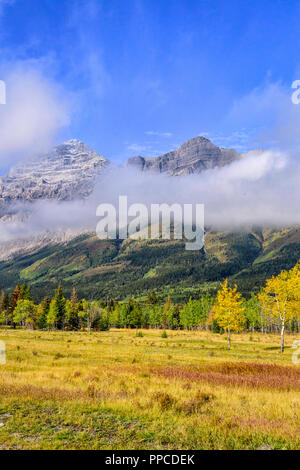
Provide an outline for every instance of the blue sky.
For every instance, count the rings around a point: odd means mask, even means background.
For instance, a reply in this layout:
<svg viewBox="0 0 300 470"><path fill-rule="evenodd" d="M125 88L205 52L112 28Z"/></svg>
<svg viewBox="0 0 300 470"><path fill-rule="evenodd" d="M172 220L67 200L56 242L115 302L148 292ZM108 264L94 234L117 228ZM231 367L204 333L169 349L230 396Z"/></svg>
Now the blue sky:
<svg viewBox="0 0 300 470"><path fill-rule="evenodd" d="M223 1L173 0L0 0L0 77L19 65L35 69L69 101L69 121L58 128L55 137L55 143L72 137L81 139L101 154L118 163L133 155L153 156L177 147L186 140L200 134L205 135L219 145L243 151L260 146L278 145L278 134L285 141L287 124L296 113L289 99L292 80L300 79L299 60L300 41L299 24L300 1L227 0ZM298 133L298 123L293 129L293 136Z"/></svg>

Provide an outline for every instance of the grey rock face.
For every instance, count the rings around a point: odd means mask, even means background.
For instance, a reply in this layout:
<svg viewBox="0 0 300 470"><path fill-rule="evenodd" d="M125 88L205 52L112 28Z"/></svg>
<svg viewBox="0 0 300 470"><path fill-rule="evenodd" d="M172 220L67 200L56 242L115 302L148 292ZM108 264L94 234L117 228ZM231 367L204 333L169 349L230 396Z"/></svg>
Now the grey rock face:
<svg viewBox="0 0 300 470"><path fill-rule="evenodd" d="M194 173L199 173L205 170L226 165L240 158L240 155L234 150L220 148L213 144L210 140L203 137L196 137L186 142L177 149L160 156L151 158L145 158L141 156L130 158L127 162L127 166L133 166L142 171L151 171L161 173L167 173L174 176L183 175Z"/></svg>
<svg viewBox="0 0 300 470"><path fill-rule="evenodd" d="M0 210L12 202L23 201L33 201L39 199L47 199L68 200L80 197L84 197L91 193L94 184L94 180L109 163L109 161L88 148L83 142L73 139L55 147L50 153L35 160L18 165L11 169L8 175L0 178Z"/></svg>

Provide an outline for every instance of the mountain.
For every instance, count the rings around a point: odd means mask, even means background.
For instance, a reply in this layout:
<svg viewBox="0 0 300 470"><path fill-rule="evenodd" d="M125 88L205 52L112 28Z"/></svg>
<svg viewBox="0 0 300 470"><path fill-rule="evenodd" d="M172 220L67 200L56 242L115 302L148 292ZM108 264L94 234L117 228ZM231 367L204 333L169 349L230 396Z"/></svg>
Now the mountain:
<svg viewBox="0 0 300 470"><path fill-rule="evenodd" d="M91 194L97 179L110 164L109 160L92 150L84 143L76 139L72 139L59 145L46 154L33 159L27 160L12 168L8 174L0 179L0 224L13 224L17 226L30 219L31 210L35 209L27 203L25 207L21 203L53 199L62 201L85 198ZM159 166L163 172L168 170L170 174L185 174L227 164L240 157L234 150L221 149L203 137L197 137L186 142L177 150L162 156L147 160L146 168L150 169ZM69 241L73 238L89 230L82 228L31 234L30 238L14 237L0 243L0 260L6 260L22 254L29 254L42 247ZM136 159L132 159L127 164L131 165Z"/></svg>
<svg viewBox="0 0 300 470"><path fill-rule="evenodd" d="M12 239L0 245L0 286L12 290L17 283L27 282L31 284L34 295L38 298L51 294L60 281L67 296L75 286L79 295L88 298L113 297L124 298L134 295L144 298L151 289L157 289L162 299L171 294L172 299L179 301L185 300L192 296L196 297L207 291L215 292L220 280L228 277L231 282L237 283L240 290L246 295L262 286L266 278L294 265L300 257L300 228L294 227L284 229L250 229L238 232L234 231L221 232L208 228L206 234L205 251L186 251L184 240L101 240L86 230L53 233L47 232L22 240ZM97 179L109 164L108 160L88 148L84 143L77 140L70 140L56 147L46 155L13 168L0 182L1 229L15 218L27 216L13 211L14 203L20 201L34 202L42 199L69 200L86 197L90 194ZM143 171L165 172L173 176L196 173L228 164L242 157L233 150L221 149L201 136L184 143L179 149L158 157L150 158L136 157L128 161L128 165L136 165Z"/></svg>
<svg viewBox="0 0 300 470"><path fill-rule="evenodd" d="M70 200L75 198L88 196L92 190L96 178L110 162L107 159L99 155L94 151L89 149L87 145L80 141L73 139L59 145L47 154L13 167L8 174L0 179L0 209L3 214L8 206L15 202L34 201L40 199Z"/></svg>
<svg viewBox="0 0 300 470"><path fill-rule="evenodd" d="M67 200L86 197L92 192L96 179L110 163L109 160L99 155L96 151L90 150L86 144L76 139L72 139L59 145L46 154L32 160L26 161L12 168L8 174L0 179L0 216L4 214L6 209L16 202L33 201L44 199ZM166 172L172 175L183 175L191 173L198 173L205 170L226 165L240 158L239 154L233 150L219 148L207 139L203 137L197 137L184 143L176 150L161 156L152 158L134 157L127 161L128 167L133 165L142 170L150 170L162 173Z"/></svg>
<svg viewBox="0 0 300 470"><path fill-rule="evenodd" d="M76 139L72 139L57 146L48 153L22 163L12 168L8 174L0 179L0 228L6 228L8 224L18 226L29 221L31 216L31 210L34 210L34 205L23 206L22 203L32 203L43 200L55 200L62 201L85 198L92 192L97 178L110 163L107 159L92 150L84 143ZM46 246L50 246L68 242L77 236L88 231L84 228L74 229L52 231L48 230L41 233L32 233L30 237L13 238L0 242L0 260L4 260L21 255L30 254Z"/></svg>
<svg viewBox="0 0 300 470"><path fill-rule="evenodd" d="M52 295L58 283L62 283L66 295L70 295L74 286L79 296L89 299L113 297L123 299L134 295L144 299L151 290L156 289L161 299L165 299L169 294L174 301L182 302L191 296L195 298L206 292L215 293L220 281L227 277L231 283L237 283L239 290L248 297L252 291L258 291L267 278L293 266L300 257L300 228L281 229L238 232L217 232L210 229L206 235L206 251L186 251L183 242L179 240L164 241L160 240L99 240L96 236L82 235L67 242L54 245L49 244L31 253L18 255L12 259L0 262L0 287L4 286L11 291L16 284L25 282L29 283L36 298L40 299L47 295Z"/></svg>
<svg viewBox="0 0 300 470"><path fill-rule="evenodd" d="M217 167L222 167L242 157L233 149L223 149L215 145L208 139L204 137L196 137L182 144L178 149L157 157L147 158L140 156L130 158L127 162L128 166L135 167L142 171L151 171L159 173L167 173L173 176L184 175L194 173L199 173L203 171Z"/></svg>

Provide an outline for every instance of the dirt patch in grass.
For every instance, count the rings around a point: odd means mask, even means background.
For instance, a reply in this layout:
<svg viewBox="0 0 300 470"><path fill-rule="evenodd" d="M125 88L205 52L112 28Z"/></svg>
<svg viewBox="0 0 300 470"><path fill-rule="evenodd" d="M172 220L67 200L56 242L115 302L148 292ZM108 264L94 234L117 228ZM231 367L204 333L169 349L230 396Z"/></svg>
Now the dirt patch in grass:
<svg viewBox="0 0 300 470"><path fill-rule="evenodd" d="M228 362L214 365L207 364L192 368L186 368L178 366L172 367L165 367L153 369L150 371L157 375L170 379L177 379L185 381L213 383L218 385L239 386L270 389L289 390L300 390L300 368L280 366L273 364L263 364L240 362Z"/></svg>

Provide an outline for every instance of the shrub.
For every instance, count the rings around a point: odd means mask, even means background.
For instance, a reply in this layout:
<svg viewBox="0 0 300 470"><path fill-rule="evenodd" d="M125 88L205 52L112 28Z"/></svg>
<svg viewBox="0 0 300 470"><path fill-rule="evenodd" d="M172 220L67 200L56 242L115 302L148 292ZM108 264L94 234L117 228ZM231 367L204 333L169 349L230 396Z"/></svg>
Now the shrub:
<svg viewBox="0 0 300 470"><path fill-rule="evenodd" d="M172 396L167 393L163 392L156 392L153 396L153 400L157 403L162 411L164 411L172 408L176 403L176 399Z"/></svg>
<svg viewBox="0 0 300 470"><path fill-rule="evenodd" d="M65 358L63 357L65 356L60 353L56 353L54 357L54 360L59 360L57 359Z"/></svg>
<svg viewBox="0 0 300 470"><path fill-rule="evenodd" d="M212 401L215 397L213 394L210 394L202 392L197 392L197 393L194 398L184 402L178 409L183 412L187 414L193 414L199 412L203 405L207 404Z"/></svg>

